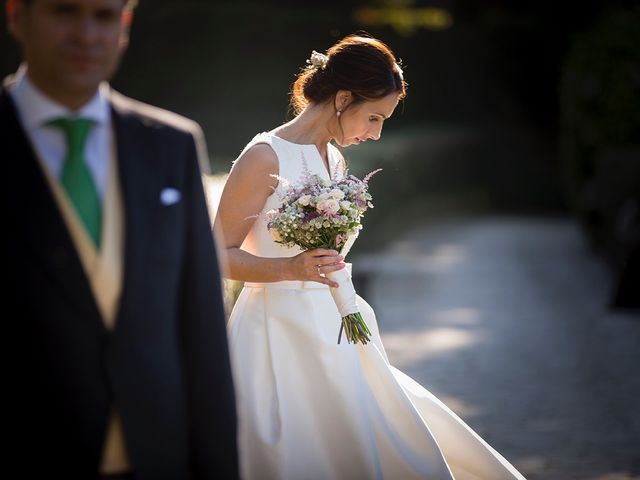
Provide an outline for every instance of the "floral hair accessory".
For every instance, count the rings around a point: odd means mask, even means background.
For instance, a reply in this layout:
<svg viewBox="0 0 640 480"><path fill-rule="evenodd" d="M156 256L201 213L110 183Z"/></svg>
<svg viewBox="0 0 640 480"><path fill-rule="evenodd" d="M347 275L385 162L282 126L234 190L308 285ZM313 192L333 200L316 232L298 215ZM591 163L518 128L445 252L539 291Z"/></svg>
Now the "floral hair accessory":
<svg viewBox="0 0 640 480"><path fill-rule="evenodd" d="M311 68L315 68L313 67L324 69L328 61L328 56L313 50L310 57L306 62Z"/></svg>

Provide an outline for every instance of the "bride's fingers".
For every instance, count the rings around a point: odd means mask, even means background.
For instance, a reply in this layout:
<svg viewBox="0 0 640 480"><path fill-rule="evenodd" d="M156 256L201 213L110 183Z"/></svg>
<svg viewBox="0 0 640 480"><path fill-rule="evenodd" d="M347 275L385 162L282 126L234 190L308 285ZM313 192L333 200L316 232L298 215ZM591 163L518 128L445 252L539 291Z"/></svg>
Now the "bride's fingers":
<svg viewBox="0 0 640 480"><path fill-rule="evenodd" d="M329 265L342 262L344 260L344 256L339 254L332 255L314 256L309 258L309 260L314 262L320 266Z"/></svg>
<svg viewBox="0 0 640 480"><path fill-rule="evenodd" d="M338 263L329 264L323 265L317 265L317 276L314 280L332 287L336 288L340 285L338 283L324 276L325 274L340 270L346 266L342 261Z"/></svg>
<svg viewBox="0 0 640 480"><path fill-rule="evenodd" d="M318 248L316 249L310 250L307 252L310 256L317 257L334 257L339 256L339 252L335 250L331 249L328 249Z"/></svg>
<svg viewBox="0 0 640 480"><path fill-rule="evenodd" d="M317 266L323 267L328 265L332 265L341 263L345 258L341 255L337 255L335 256L307 256L302 259L302 263L308 268L313 268Z"/></svg>
<svg viewBox="0 0 640 480"><path fill-rule="evenodd" d="M339 262L335 263L330 263L322 265L318 265L318 273L320 273L324 274L340 270L344 268L345 268L346 264L343 262Z"/></svg>
<svg viewBox="0 0 640 480"><path fill-rule="evenodd" d="M340 285L338 283L329 279L325 277L318 277L315 281L329 286L330 287L336 288Z"/></svg>
<svg viewBox="0 0 640 480"><path fill-rule="evenodd" d="M341 257L337 257L337 261L332 259L318 259L318 264L309 265L309 270L312 271L316 269L318 275L324 274L335 271L339 270L345 267L346 265L342 260L341 262Z"/></svg>
<svg viewBox="0 0 640 480"><path fill-rule="evenodd" d="M334 250L330 249L313 249L302 253L295 257L294 261L298 266L302 274L302 279L315 281L333 287L338 287L338 283L325 277L325 274L345 268L344 257Z"/></svg>
<svg viewBox="0 0 640 480"><path fill-rule="evenodd" d="M306 270L308 273L308 278L315 280L317 280L322 275L321 266L316 264L307 265Z"/></svg>
<svg viewBox="0 0 640 480"><path fill-rule="evenodd" d="M324 273L323 270L325 270L329 267L322 267L317 266L317 275L313 278L313 282L314 281L336 288L338 287L338 283L322 275Z"/></svg>

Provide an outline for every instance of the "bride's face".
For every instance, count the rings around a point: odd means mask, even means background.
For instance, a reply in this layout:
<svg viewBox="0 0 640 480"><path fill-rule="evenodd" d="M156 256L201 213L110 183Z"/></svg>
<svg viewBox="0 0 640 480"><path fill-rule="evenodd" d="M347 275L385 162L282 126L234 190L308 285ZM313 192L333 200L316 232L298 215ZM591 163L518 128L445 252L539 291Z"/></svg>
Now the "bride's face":
<svg viewBox="0 0 640 480"><path fill-rule="evenodd" d="M358 144L368 140L378 140L380 137L384 121L392 115L398 103L398 96L395 92L377 100L361 102L346 109L342 114L340 119L340 123L342 130L342 137L335 140L342 147Z"/></svg>

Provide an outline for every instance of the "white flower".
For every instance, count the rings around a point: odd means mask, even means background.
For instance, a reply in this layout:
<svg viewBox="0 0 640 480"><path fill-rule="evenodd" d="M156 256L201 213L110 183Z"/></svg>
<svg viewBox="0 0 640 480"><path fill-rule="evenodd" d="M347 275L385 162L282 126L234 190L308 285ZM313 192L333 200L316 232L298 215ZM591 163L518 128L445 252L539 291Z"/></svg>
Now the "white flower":
<svg viewBox="0 0 640 480"><path fill-rule="evenodd" d="M315 67L319 68L324 69L328 60L327 55L318 52L313 50L310 57L307 62L311 67Z"/></svg>
<svg viewBox="0 0 640 480"><path fill-rule="evenodd" d="M334 199L327 199L325 203L325 210L333 214L337 213L340 208L340 205L338 201Z"/></svg>
<svg viewBox="0 0 640 480"><path fill-rule="evenodd" d="M340 204L341 208L346 211L350 210L352 206L351 202L347 201L348 200L344 200L340 202Z"/></svg>
<svg viewBox="0 0 640 480"><path fill-rule="evenodd" d="M297 202L302 206L308 206L311 202L311 196L309 195L304 195L299 198L298 198Z"/></svg>
<svg viewBox="0 0 640 480"><path fill-rule="evenodd" d="M326 206L326 200L319 200L316 205L316 210L320 213L321 213L325 210Z"/></svg>
<svg viewBox="0 0 640 480"><path fill-rule="evenodd" d="M345 196L344 192L341 190L337 188L334 188L330 193L332 197L336 199L336 200L340 200L344 198Z"/></svg>

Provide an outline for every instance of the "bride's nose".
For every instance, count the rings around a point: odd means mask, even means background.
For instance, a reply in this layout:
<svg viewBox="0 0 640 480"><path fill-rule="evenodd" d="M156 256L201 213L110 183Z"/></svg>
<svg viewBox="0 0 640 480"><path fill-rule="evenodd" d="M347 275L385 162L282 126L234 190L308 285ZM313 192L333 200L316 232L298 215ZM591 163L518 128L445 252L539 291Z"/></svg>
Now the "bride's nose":
<svg viewBox="0 0 640 480"><path fill-rule="evenodd" d="M381 136L382 126L376 128L371 129L368 135L368 139L374 140L375 141L379 140L380 136Z"/></svg>

